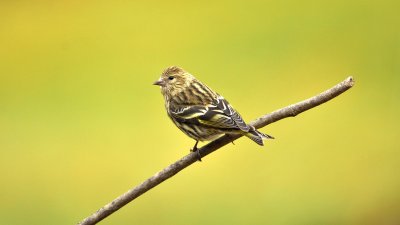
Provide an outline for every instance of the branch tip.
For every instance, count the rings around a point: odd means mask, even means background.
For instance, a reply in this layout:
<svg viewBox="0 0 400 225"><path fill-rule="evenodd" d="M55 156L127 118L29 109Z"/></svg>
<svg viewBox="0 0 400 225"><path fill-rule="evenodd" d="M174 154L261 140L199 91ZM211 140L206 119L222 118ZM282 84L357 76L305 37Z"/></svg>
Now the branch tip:
<svg viewBox="0 0 400 225"><path fill-rule="evenodd" d="M355 81L353 77L353 76L349 76L346 80L346 83L350 84L348 85L352 87L353 85L354 87Z"/></svg>

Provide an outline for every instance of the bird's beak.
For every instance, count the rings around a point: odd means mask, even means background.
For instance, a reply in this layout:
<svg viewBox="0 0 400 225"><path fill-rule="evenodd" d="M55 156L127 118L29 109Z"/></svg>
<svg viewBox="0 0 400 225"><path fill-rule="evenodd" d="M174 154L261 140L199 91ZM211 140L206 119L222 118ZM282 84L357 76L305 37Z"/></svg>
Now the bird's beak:
<svg viewBox="0 0 400 225"><path fill-rule="evenodd" d="M165 83L164 82L161 78L160 79L154 82L153 85L165 86L164 85Z"/></svg>

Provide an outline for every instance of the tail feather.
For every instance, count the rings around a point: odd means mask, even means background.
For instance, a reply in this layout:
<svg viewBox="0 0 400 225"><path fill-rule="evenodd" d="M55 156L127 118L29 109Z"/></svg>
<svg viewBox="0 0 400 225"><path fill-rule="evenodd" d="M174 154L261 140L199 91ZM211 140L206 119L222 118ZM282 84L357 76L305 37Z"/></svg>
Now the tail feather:
<svg viewBox="0 0 400 225"><path fill-rule="evenodd" d="M275 138L271 136L263 133L257 130L253 127L252 126L248 133L245 133L244 135L255 142L261 146L264 146L263 139L273 139Z"/></svg>

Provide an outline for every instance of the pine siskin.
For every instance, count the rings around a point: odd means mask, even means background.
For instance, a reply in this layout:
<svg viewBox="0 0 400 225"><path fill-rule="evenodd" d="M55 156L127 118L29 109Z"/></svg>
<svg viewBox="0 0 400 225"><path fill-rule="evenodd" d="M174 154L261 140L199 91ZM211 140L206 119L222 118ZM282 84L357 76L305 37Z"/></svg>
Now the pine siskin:
<svg viewBox="0 0 400 225"><path fill-rule="evenodd" d="M173 66L166 69L158 80L152 84L159 85L165 100L165 107L169 117L180 130L190 137L196 140L193 151L197 150L198 141L205 141L212 140L223 134L241 134L249 138L261 146L263 145L263 139L271 139L274 137L261 133L252 126L245 123L241 117L225 99L221 96L202 83L189 73L178 67Z"/></svg>

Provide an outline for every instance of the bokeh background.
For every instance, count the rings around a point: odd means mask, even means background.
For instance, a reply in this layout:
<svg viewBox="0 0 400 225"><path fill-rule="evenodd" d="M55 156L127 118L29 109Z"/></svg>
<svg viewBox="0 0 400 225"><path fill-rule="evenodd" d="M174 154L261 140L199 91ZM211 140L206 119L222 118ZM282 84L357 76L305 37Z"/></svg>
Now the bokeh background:
<svg viewBox="0 0 400 225"><path fill-rule="evenodd" d="M368 1L255 1L62 1L0 1L0 225L39 224L74 224L127 190L188 153L194 142L180 132L166 116L159 88L151 85L166 66L180 65L227 98L248 122L269 112L312 96L353 75L356 81L354 88L330 102L296 117L282 120L261 130L276 137L261 148L248 139L240 139L188 168L106 219L101 224L331 224L400 224L400 119L400 29L399 2L394 0Z"/></svg>

